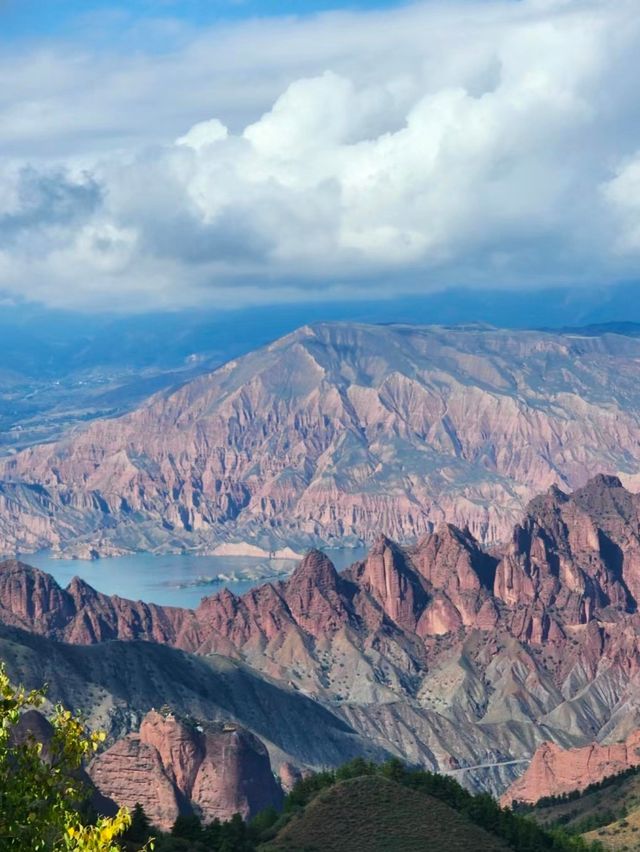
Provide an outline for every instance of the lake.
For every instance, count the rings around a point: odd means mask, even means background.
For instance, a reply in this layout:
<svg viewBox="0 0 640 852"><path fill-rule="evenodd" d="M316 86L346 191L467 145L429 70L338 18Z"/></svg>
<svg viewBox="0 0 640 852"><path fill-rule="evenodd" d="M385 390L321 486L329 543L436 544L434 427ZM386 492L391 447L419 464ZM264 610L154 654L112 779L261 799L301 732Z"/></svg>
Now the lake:
<svg viewBox="0 0 640 852"><path fill-rule="evenodd" d="M51 574L61 586L65 587L74 576L78 576L103 593L159 604L195 608L202 598L216 593L226 587L239 595L272 579L282 579L296 567L298 560L269 560L264 558L231 556L200 556L185 554L158 555L145 553L95 560L64 560L53 558L47 551L21 556L21 560ZM355 561L365 557L366 548L325 549L338 570L347 567ZM219 575L224 575L225 579L213 582Z"/></svg>

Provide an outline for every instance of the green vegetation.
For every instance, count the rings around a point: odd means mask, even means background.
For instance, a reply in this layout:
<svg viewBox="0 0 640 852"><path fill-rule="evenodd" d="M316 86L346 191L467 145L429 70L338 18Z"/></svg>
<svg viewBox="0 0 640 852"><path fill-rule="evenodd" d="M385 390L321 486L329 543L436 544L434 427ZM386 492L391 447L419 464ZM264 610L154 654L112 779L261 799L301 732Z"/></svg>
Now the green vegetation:
<svg viewBox="0 0 640 852"><path fill-rule="evenodd" d="M400 761L392 760L380 766L356 759L335 772L325 772L299 782L287 798L285 804L285 814L308 805L320 790L326 789L339 782L365 776L381 777L446 805L458 816L502 841L503 847L525 852L538 852L542 850L554 850L558 852L567 852L599 848L584 842L581 838L571 837L561 830L548 830L541 827L532 820L501 808L490 795L472 795L450 777L429 772L407 768ZM443 849L451 848L444 844ZM448 819L453 818L450 812Z"/></svg>
<svg viewBox="0 0 640 852"><path fill-rule="evenodd" d="M56 707L51 722L51 736L46 745L46 755L43 744L21 729L20 720L23 713L41 706L44 700L44 690L27 692L24 688L12 686L3 664L0 664L0 849L10 852L106 852L119 849L116 840L130 825L130 816L122 809L114 819L103 818L87 819L86 811L87 792L78 773L84 759L95 752L104 738L104 734L86 732L82 720L60 706Z"/></svg>
<svg viewBox="0 0 640 852"><path fill-rule="evenodd" d="M299 815L293 816L272 841L260 848L268 852L362 852L465 852L481 849L485 852L509 852L509 845L475 825L442 802L379 775L372 775L339 782L320 792Z"/></svg>
<svg viewBox="0 0 640 852"><path fill-rule="evenodd" d="M602 848L558 829L546 830L530 818L501 809L490 795L473 796L450 777L408 768L395 759L379 766L358 758L336 770L317 773L299 781L286 798L282 815L270 808L246 825L238 816L227 822L202 826L196 816L179 817L170 835L158 835L156 852L316 852L457 852L507 852L512 849L521 852L584 852Z"/></svg>

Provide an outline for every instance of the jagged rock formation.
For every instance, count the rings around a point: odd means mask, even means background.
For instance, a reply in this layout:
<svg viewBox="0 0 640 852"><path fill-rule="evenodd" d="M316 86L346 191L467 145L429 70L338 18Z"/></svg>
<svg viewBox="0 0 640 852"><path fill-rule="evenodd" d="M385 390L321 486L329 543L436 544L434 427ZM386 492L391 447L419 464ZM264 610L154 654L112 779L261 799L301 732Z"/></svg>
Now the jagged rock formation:
<svg viewBox="0 0 640 852"><path fill-rule="evenodd" d="M170 829L179 814L197 813L205 822L229 819L236 812L249 819L268 806L280 807L282 800L282 791L272 772L267 750L257 737L234 724L204 725L172 715L151 711L143 719L138 733L130 733L94 759L89 766L90 777L100 791L120 805L132 809L138 801L142 805L153 824L165 830Z"/></svg>
<svg viewBox="0 0 640 852"><path fill-rule="evenodd" d="M625 490L616 477L598 476L570 496L554 488L534 500L502 551L485 552L469 531L443 525L410 548L401 548L381 535L367 558L339 574L321 551L310 551L287 581L263 585L239 597L226 590L204 600L195 611L148 606L98 594L75 580L65 592L42 573L11 562L0 568L0 619L17 627L75 643L137 638L162 642L198 655L223 654L300 693L306 693L346 722L362 739L414 762L451 772L470 786L484 786L502 793L542 741L552 740L565 747L623 739L640 724L640 615L636 609L640 570L640 497ZM296 757L295 766L313 765Z"/></svg>
<svg viewBox="0 0 640 852"><path fill-rule="evenodd" d="M111 597L98 592L78 577L74 578L66 589L62 590L50 575L15 560L3 562L0 574L0 613L4 623L36 632L40 634L70 642L86 644L117 639L142 639L177 645L176 638L192 622L192 614L187 610L132 601L115 596Z"/></svg>
<svg viewBox="0 0 640 852"><path fill-rule="evenodd" d="M335 324L306 327L186 385L174 393L163 392L123 418L95 422L61 442L31 449L0 462L0 553L55 547L69 554L188 548L208 552L223 539L250 542L271 550L282 544L304 545L374 538L380 530L400 541L414 540L446 521L468 528L479 542L505 540L528 499L555 483L570 491L600 471L622 476L628 486L638 485L640 397L637 380L640 339L612 334L591 336L472 327L453 328ZM452 616L443 599L441 616L445 621Z"/></svg>
<svg viewBox="0 0 640 852"><path fill-rule="evenodd" d="M514 801L534 804L544 797L561 795L567 793L584 790L590 785L631 768L640 765L640 731L634 731L625 742L608 744L593 743L580 748L564 749L551 742L545 742L537 749L526 772L513 783L501 798L501 803L505 806L511 805Z"/></svg>

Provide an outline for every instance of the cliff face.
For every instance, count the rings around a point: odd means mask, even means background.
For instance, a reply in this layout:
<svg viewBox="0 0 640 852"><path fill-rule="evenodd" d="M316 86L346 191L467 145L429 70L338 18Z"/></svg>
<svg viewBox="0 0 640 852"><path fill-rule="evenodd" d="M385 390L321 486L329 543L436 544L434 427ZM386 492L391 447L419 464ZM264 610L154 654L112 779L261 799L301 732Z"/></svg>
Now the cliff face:
<svg viewBox="0 0 640 852"><path fill-rule="evenodd" d="M263 585L239 597L226 590L205 599L195 611L155 607L100 595L76 580L64 591L39 571L11 562L0 568L0 619L15 626L69 642L90 644L107 639L141 639L164 643L201 656L216 654L232 657L297 694L311 694L319 705L340 716L359 737L413 762L456 773L472 786L502 791L542 741L551 738L564 747L600 740L621 740L640 723L640 616L637 605L640 529L640 497L625 490L616 478L599 476L570 496L554 488L532 501L503 551L486 552L469 531L446 524L427 534L414 547L402 549L383 536L377 538L367 558L339 574L324 554L311 550L287 581Z"/></svg>
<svg viewBox="0 0 640 852"><path fill-rule="evenodd" d="M257 737L234 724L201 725L151 711L143 719L138 733L129 734L93 760L89 767L89 773L94 784L106 796L131 809L139 802L153 823L164 830L169 830L179 814L196 813L207 823L216 818L227 820L236 812L248 819L270 805L280 807L282 800L282 791L272 772L267 750Z"/></svg>
<svg viewBox="0 0 640 852"><path fill-rule="evenodd" d="M544 797L561 795L577 790L583 790L590 785L635 766L640 765L640 731L634 731L625 742L608 744L593 743L580 748L564 749L553 743L547 741L538 747L525 773L513 783L501 798L501 804L506 807L515 801L534 804Z"/></svg>
<svg viewBox="0 0 640 852"><path fill-rule="evenodd" d="M505 540L528 499L556 482L570 491L600 471L616 475L639 467L640 398L636 378L640 339L612 335L584 338L569 335L489 329L326 324L304 328L190 383L173 393L162 393L125 417L95 422L62 442L32 449L0 462L0 552L12 553L51 547L74 553L193 548L206 552L225 539L255 542L271 550L283 542L304 545L359 539L370 541L381 531L400 541L416 539L447 521L469 529L480 542ZM443 618L450 618L448 605L442 601ZM627 477L627 485L640 483L638 477Z"/></svg>

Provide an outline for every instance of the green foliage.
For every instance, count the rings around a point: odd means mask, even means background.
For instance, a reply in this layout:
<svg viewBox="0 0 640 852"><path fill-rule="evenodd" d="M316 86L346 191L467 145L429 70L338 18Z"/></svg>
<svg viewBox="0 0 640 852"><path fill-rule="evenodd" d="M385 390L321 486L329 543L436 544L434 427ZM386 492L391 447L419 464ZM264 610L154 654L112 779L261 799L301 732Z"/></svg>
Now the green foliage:
<svg viewBox="0 0 640 852"><path fill-rule="evenodd" d="M170 835L160 835L157 843L156 852L255 852L260 833L272 823L274 813L276 820L280 817L274 808L272 813L260 820L258 817L248 826L239 814L234 814L230 820L222 822L218 819L203 827L197 815L181 815L176 819ZM253 823L257 823L257 828L252 832Z"/></svg>
<svg viewBox="0 0 640 852"><path fill-rule="evenodd" d="M131 824L123 836L123 840L138 844L143 844L150 840L151 834L151 827L150 822L141 804L137 802L131 814Z"/></svg>
<svg viewBox="0 0 640 852"><path fill-rule="evenodd" d="M117 849L116 840L130 825L130 816L123 809L112 819L100 818L93 824L86 824L81 815L81 807L87 795L78 772L84 759L93 754L105 738L104 734L86 732L82 720L60 706L56 707L51 721L53 734L45 757L42 744L33 737L19 731L22 712L40 707L44 700L44 690L30 691L11 685L4 666L0 663L0 849L10 852L63 852L109 852Z"/></svg>
<svg viewBox="0 0 640 852"><path fill-rule="evenodd" d="M203 830L200 818L194 814L188 815L179 815L175 821L171 831L171 836L195 841L202 839Z"/></svg>
<svg viewBox="0 0 640 852"><path fill-rule="evenodd" d="M521 852L542 852L547 849L556 852L581 852L598 848L579 837L571 836L559 829L545 830L530 819L503 808L488 794L474 795L470 793L449 776L408 768L397 759L393 759L379 766L357 759L333 772L322 772L299 781L285 799L285 812L295 811L305 807L319 793L339 781L364 775L376 774L417 791L423 792L438 799L453 808L472 822L505 841L512 848Z"/></svg>
<svg viewBox="0 0 640 852"><path fill-rule="evenodd" d="M250 823L248 827L249 830L248 835L251 840L256 841L264 838L279 821L280 815L275 807L271 806L260 812Z"/></svg>

